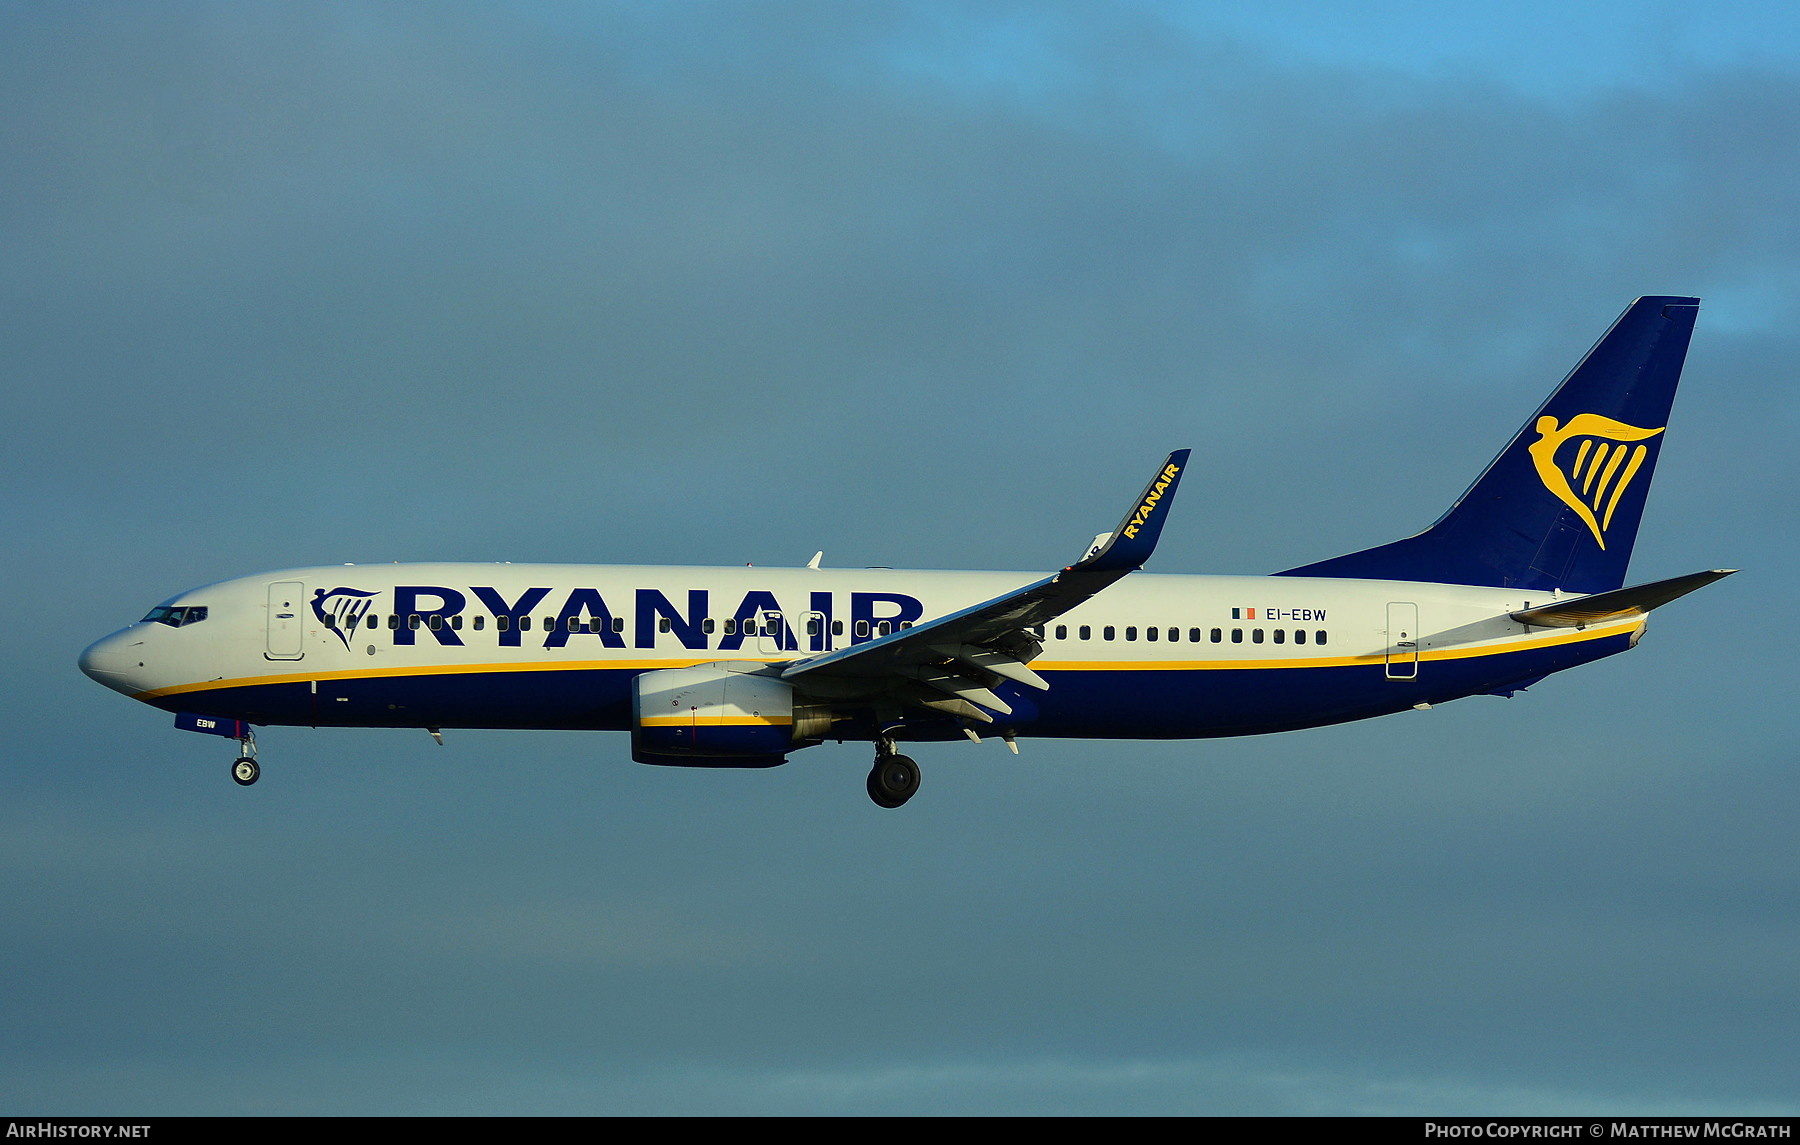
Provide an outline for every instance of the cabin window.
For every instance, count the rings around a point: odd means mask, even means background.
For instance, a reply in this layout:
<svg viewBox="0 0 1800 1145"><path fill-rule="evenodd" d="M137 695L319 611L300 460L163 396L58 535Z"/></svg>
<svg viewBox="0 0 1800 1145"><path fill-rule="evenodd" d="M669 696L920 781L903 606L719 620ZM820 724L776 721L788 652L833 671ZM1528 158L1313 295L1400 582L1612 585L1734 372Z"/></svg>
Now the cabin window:
<svg viewBox="0 0 1800 1145"><path fill-rule="evenodd" d="M472 627L474 631L481 631L484 629L485 615L476 615L473 619Z"/></svg>
<svg viewBox="0 0 1800 1145"><path fill-rule="evenodd" d="M833 620L831 627L831 631L834 636L842 636L845 631L845 622L841 620Z"/></svg>
<svg viewBox="0 0 1800 1145"><path fill-rule="evenodd" d="M1272 630L1273 642L1277 644L1281 644L1285 642L1285 630Z"/></svg>
<svg viewBox="0 0 1800 1145"><path fill-rule="evenodd" d="M870 626L868 620L859 620L855 622L855 638L867 638L870 634Z"/></svg>
<svg viewBox="0 0 1800 1145"><path fill-rule="evenodd" d="M623 616L616 616L612 618L612 630L616 633L623 633L625 622Z"/></svg>
<svg viewBox="0 0 1800 1145"><path fill-rule="evenodd" d="M736 618L726 618L723 622L723 635L732 635L736 634Z"/></svg>
<svg viewBox="0 0 1800 1145"><path fill-rule="evenodd" d="M877 630L878 635L883 636L889 635L893 631L891 622L887 620L883 620L878 623Z"/></svg>
<svg viewBox="0 0 1800 1145"><path fill-rule="evenodd" d="M1115 639L1116 631L1116 627L1109 625L1103 627L1103 639L1106 641L1111 641Z"/></svg>
<svg viewBox="0 0 1800 1145"><path fill-rule="evenodd" d="M1059 640L1066 639L1068 634L1068 629L1066 625L1057 625L1055 629L1055 637Z"/></svg>
<svg viewBox="0 0 1800 1145"><path fill-rule="evenodd" d="M441 614L433 614L429 615L428 622L429 628L435 631L441 630L443 625L443 618Z"/></svg>
<svg viewBox="0 0 1800 1145"><path fill-rule="evenodd" d="M523 616L519 618L518 625L520 631L530 631L532 627L532 619L528 616Z"/></svg>
<svg viewBox="0 0 1800 1145"><path fill-rule="evenodd" d="M716 625L713 618L708 617L702 620L702 632L706 634L711 634L715 632Z"/></svg>
<svg viewBox="0 0 1800 1145"><path fill-rule="evenodd" d="M1231 642L1235 644L1243 642L1243 630L1240 628L1235 628L1231 630Z"/></svg>
<svg viewBox="0 0 1800 1145"><path fill-rule="evenodd" d="M660 617L657 630L661 633L668 633L672 631L672 622L670 617Z"/></svg>
<svg viewBox="0 0 1800 1145"><path fill-rule="evenodd" d="M1258 644L1264 643L1264 630L1257 628L1252 631L1252 642Z"/></svg>
<svg viewBox="0 0 1800 1145"><path fill-rule="evenodd" d="M1219 628L1212 628L1210 631L1210 642L1215 644L1222 642L1222 630Z"/></svg>
<svg viewBox="0 0 1800 1145"><path fill-rule="evenodd" d="M1081 625L1078 631L1079 639L1085 641L1091 639L1092 631L1090 625Z"/></svg>
<svg viewBox="0 0 1800 1145"><path fill-rule="evenodd" d="M815 617L807 618L805 629L807 636L816 636L820 634L820 621Z"/></svg>
<svg viewBox="0 0 1800 1145"><path fill-rule="evenodd" d="M1295 634L1295 643L1304 645L1307 641L1307 634L1305 630L1296 630Z"/></svg>
<svg viewBox="0 0 1800 1145"><path fill-rule="evenodd" d="M417 614L409 614L407 618L407 625L409 629L416 630L420 627L420 623L421 617Z"/></svg>
<svg viewBox="0 0 1800 1145"><path fill-rule="evenodd" d="M1326 630L1317 630L1314 634L1314 640L1315 644L1320 645L1326 644Z"/></svg>
<svg viewBox="0 0 1800 1145"><path fill-rule="evenodd" d="M455 630L461 630L463 626L463 619L460 613L451 618L451 628Z"/></svg>
<svg viewBox="0 0 1800 1145"><path fill-rule="evenodd" d="M1137 640L1138 630L1136 626L1127 626L1125 630L1125 638L1128 642Z"/></svg>
<svg viewBox="0 0 1800 1145"><path fill-rule="evenodd" d="M1177 642L1180 638L1180 633L1178 628L1174 627L1167 628L1167 639L1171 642Z"/></svg>

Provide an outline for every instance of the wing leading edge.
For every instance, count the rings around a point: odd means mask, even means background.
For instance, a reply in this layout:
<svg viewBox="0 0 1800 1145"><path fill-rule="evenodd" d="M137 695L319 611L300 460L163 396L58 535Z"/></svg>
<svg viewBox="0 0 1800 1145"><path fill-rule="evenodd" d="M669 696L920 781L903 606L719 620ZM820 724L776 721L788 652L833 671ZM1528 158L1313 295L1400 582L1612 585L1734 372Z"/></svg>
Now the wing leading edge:
<svg viewBox="0 0 1800 1145"><path fill-rule="evenodd" d="M1010 714L1012 709L992 690L1006 680L1044 691L1049 685L1026 665L1042 651L1042 644L1029 630L1073 609L1144 564L1154 550L1191 450L1183 449L1171 453L1113 532L1101 535L1081 560L1048 577L969 608L863 643L791 664L780 675L811 694L903 706L918 706L983 723L994 722L988 711Z"/></svg>

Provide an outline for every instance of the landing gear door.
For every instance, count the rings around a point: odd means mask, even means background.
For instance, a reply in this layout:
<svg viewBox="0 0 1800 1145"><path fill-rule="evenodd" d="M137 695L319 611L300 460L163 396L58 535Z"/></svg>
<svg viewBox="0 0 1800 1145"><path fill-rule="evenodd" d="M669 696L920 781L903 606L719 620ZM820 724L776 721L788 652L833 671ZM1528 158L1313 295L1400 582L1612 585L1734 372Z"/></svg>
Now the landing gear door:
<svg viewBox="0 0 1800 1145"><path fill-rule="evenodd" d="M1416 679L1418 672L1418 620L1416 603L1404 602L1390 602L1387 606L1387 632L1386 675L1388 679L1405 680Z"/></svg>
<svg viewBox="0 0 1800 1145"><path fill-rule="evenodd" d="M303 658L304 608L304 583L299 581L270 582L267 589L266 658L272 660L299 660Z"/></svg>

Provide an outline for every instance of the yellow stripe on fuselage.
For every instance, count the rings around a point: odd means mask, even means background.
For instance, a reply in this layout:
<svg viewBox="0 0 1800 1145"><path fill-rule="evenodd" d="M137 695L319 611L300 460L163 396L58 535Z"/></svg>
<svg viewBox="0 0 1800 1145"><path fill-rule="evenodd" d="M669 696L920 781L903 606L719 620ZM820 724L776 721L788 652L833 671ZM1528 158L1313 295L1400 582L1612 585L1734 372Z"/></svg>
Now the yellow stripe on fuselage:
<svg viewBox="0 0 1800 1145"><path fill-rule="evenodd" d="M1113 661L1032 661L1032 668L1037 671L1172 670L1275 669L1359 666L1383 664L1391 658L1383 651L1350 656L1205 660ZM1475 658L1581 642L1624 634L1644 624L1642 616L1633 616L1627 620L1563 631L1557 634L1522 638L1499 643L1437 649L1420 649L1418 660L1433 661Z"/></svg>
<svg viewBox="0 0 1800 1145"><path fill-rule="evenodd" d="M724 659L755 661L755 657L732 657L711 656L702 658L642 661L585 660L581 661L535 661L445 665L439 664L329 671L313 673L305 672L216 680L158 688L135 694L136 699L152 699L199 691L310 681L319 681L468 674L610 670L643 671L691 667ZM769 659L757 662L778 663L782 660Z"/></svg>
<svg viewBox="0 0 1800 1145"><path fill-rule="evenodd" d="M374 668L313 673L302 672L175 685L134 694L136 699L149 700L194 692L299 682L466 674L575 671L648 671L691 667L726 660L775 664L792 661L793 657L770 658L714 656L661 660L620 660L540 661ZM1390 659L1384 651L1347 656L1263 659L1149 660L1037 660L1031 666L1040 673L1075 671L1198 671L1321 668L1377 665ZM1622 635L1643 627L1646 618L1635 616L1626 619L1495 643L1419 651L1419 661L1467 659L1551 647Z"/></svg>
<svg viewBox="0 0 1800 1145"><path fill-rule="evenodd" d="M765 716L760 715L746 716L704 716L688 715L653 716L639 719L640 725L648 727L719 726L790 726L793 722L791 717Z"/></svg>

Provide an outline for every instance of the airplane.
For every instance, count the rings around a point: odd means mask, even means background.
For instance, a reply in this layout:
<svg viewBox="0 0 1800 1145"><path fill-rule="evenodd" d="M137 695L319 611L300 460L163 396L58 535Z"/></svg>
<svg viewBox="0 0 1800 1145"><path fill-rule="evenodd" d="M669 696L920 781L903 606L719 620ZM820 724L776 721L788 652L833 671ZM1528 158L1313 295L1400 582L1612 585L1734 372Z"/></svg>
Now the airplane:
<svg viewBox="0 0 1800 1145"><path fill-rule="evenodd" d="M1081 558L1051 574L876 569L750 568L438 563L304 567L232 579L177 594L81 653L79 667L97 682L176 716L176 727L239 740L232 778L245 787L259 779L255 726L426 728L442 744L442 728L628 731L632 759L651 765L765 769L825 740L873 743L867 795L883 809L903 806L920 787L920 770L900 745L998 736L1016 754L1022 737L1185 739L1275 733L1424 708L1472 695L1510 696L1554 673L1634 648L1651 610L1737 570L1719 569L1625 587L1627 568L1698 310L1696 297L1637 298L1443 517L1415 536L1261 577L1145 574L1190 458L1187 448L1170 453L1112 532L1099 534Z"/></svg>

